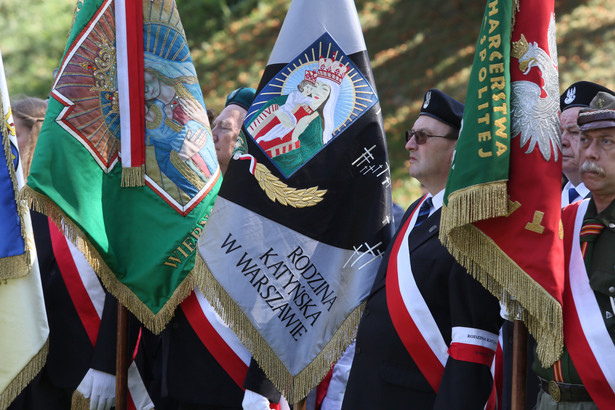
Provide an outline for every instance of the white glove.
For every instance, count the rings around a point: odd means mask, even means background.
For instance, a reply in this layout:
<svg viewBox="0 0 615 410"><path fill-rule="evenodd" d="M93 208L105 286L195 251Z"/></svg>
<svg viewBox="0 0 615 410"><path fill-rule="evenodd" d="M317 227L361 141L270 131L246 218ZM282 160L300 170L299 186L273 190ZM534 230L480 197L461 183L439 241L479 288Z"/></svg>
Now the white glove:
<svg viewBox="0 0 615 410"><path fill-rule="evenodd" d="M270 410L270 402L266 397L259 394L250 390L246 389L244 395L242 403L242 408L245 410Z"/></svg>
<svg viewBox="0 0 615 410"><path fill-rule="evenodd" d="M89 399L90 406L90 410L109 410L115 403L116 376L114 375L93 369L89 369L77 389L86 399Z"/></svg>

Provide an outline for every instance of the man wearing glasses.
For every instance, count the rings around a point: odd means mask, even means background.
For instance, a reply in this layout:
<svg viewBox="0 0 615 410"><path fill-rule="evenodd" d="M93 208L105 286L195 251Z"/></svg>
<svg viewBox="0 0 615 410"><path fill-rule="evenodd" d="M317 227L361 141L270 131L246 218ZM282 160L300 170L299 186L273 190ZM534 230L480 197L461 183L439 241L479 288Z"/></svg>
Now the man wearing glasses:
<svg viewBox="0 0 615 410"><path fill-rule="evenodd" d="M368 408L373 409L405 408L428 409L479 409L485 406L492 390L490 367L497 344L501 321L497 299L490 294L457 263L438 239L441 209L448 174L461 124L464 105L438 90L432 89L426 93L420 114L412 129L406 133L405 149L409 152L410 174L423 184L428 194L411 205L383 259L358 329L355 352L342 409Z"/></svg>

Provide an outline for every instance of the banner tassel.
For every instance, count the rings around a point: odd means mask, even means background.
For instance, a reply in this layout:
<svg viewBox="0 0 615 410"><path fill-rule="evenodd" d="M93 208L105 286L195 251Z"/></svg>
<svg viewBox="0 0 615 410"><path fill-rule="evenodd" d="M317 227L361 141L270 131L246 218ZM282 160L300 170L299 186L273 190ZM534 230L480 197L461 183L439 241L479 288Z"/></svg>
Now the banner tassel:
<svg viewBox="0 0 615 410"><path fill-rule="evenodd" d="M268 344L225 290L214 278L201 255L197 252L194 270L198 275L197 285L210 303L222 318L229 326L248 350L252 354L267 376L290 403L297 403L308 395L312 387L318 384L329 371L331 367L341 356L349 344L354 340L365 302L356 308L346 319L325 347L315 359L299 373L293 377Z"/></svg>
<svg viewBox="0 0 615 410"><path fill-rule="evenodd" d="M183 282L175 290L173 294L157 314L153 314L149 308L127 287L121 283L105 263L99 253L76 224L47 197L35 191L26 185L19 193L19 200L25 200L30 204L31 208L50 217L63 233L84 255L88 262L102 281L107 290L116 297L121 304L125 306L140 321L155 334L159 334L165 327L174 315L176 307L190 294L196 285L194 269L188 274Z"/></svg>

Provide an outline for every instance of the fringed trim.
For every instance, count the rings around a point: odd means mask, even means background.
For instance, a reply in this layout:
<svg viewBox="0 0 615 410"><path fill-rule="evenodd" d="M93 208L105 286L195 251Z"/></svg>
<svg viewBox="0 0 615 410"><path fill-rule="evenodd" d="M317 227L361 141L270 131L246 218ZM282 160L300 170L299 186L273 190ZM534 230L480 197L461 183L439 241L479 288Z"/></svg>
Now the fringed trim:
<svg viewBox="0 0 615 410"><path fill-rule="evenodd" d="M173 294L159 312L155 314L125 285L119 280L106 264L96 249L77 225L46 196L35 191L26 185L19 193L20 200L26 200L34 210L45 214L52 219L55 224L62 229L63 233L85 256L90 265L101 279L107 290L112 294L152 332L158 334L162 331L173 316L176 308L190 293L196 284L194 271L190 272L182 283L178 286Z"/></svg>
<svg viewBox="0 0 615 410"><path fill-rule="evenodd" d="M455 191L448 197L448 205L442 207L442 213L440 227L440 238L442 242L446 239L446 234L455 228L460 227L481 220L494 218L504 216L508 214L507 184L504 180L469 187ZM469 203L473 205L470 207L465 205Z"/></svg>
<svg viewBox="0 0 615 410"><path fill-rule="evenodd" d="M29 255L26 254L16 255L16 256L1 258L0 261L0 281L5 281L9 279L14 279L27 276L30 271Z"/></svg>
<svg viewBox="0 0 615 410"><path fill-rule="evenodd" d="M5 280L19 278L27 276L30 272L31 258L30 244L28 240L24 218L27 214L27 207L22 204L16 197L16 209L18 213L21 232L25 248L23 254L0 259L0 280ZM12 155L9 132L4 116L4 111L2 102L0 97L0 110L1 116L0 127L0 131L2 135L4 152L9 174L16 196L19 190L16 174L17 170L14 169Z"/></svg>
<svg viewBox="0 0 615 410"><path fill-rule="evenodd" d="M504 252L497 245L494 241L472 224L452 230L444 244L456 260L467 269L469 273L504 304L509 312L515 312L517 304L511 297L524 307L521 314L521 318L525 323L529 331L537 341L537 355L543 365L550 366L561 357L563 349L563 322L561 305L541 286L528 275Z"/></svg>
<svg viewBox="0 0 615 410"><path fill-rule="evenodd" d="M340 358L346 348L356 336L356 332L365 303L357 307L345 320L332 338L314 360L295 376L291 375L286 367L259 333L247 317L213 276L202 257L197 253L194 270L202 281L197 284L207 299L254 357L262 368L267 376L290 403L297 403L308 395L311 390L321 381L328 372L333 364Z"/></svg>
<svg viewBox="0 0 615 410"><path fill-rule="evenodd" d="M90 408L90 402L89 398L86 398L82 393L77 390L75 390L72 396L71 405L71 410L89 410Z"/></svg>
<svg viewBox="0 0 615 410"><path fill-rule="evenodd" d="M516 22L516 16L517 14L520 10L520 0L512 0L511 20L511 31L514 31L514 29Z"/></svg>
<svg viewBox="0 0 615 410"><path fill-rule="evenodd" d="M13 380L8 385L0 394L0 409L6 409L13 401L41 370L46 362L49 346L48 338L39 351Z"/></svg>
<svg viewBox="0 0 615 410"><path fill-rule="evenodd" d="M121 187L136 187L145 186L145 168L143 164L139 167L122 168L121 183Z"/></svg>

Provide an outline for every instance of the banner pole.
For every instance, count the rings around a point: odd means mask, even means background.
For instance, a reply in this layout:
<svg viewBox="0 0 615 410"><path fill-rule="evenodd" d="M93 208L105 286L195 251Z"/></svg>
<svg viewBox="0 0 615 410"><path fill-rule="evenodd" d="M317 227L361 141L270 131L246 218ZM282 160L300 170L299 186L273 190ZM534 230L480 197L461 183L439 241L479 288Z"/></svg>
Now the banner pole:
<svg viewBox="0 0 615 410"><path fill-rule="evenodd" d="M126 307L124 306L118 301L117 327L116 358L116 410L127 410L127 387L128 351L127 328L127 324L128 316Z"/></svg>
<svg viewBox="0 0 615 410"><path fill-rule="evenodd" d="M513 353L512 376L511 410L522 410L525 408L526 394L526 378L527 356L527 328L522 320L514 320L513 339Z"/></svg>

